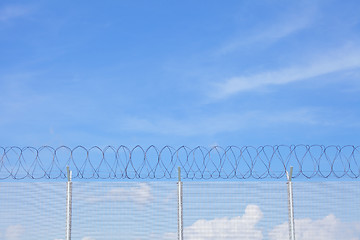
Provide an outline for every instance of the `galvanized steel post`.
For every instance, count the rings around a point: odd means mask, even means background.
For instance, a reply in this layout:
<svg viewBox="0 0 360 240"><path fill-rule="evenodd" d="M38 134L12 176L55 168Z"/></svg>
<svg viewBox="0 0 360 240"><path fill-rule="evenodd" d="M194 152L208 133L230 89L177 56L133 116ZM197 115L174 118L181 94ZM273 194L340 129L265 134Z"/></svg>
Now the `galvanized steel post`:
<svg viewBox="0 0 360 240"><path fill-rule="evenodd" d="M67 193L66 212L66 240L71 240L71 226L72 208L72 181L71 183L72 177L72 171L69 170L69 167L67 167L67 180L68 178L67 187Z"/></svg>
<svg viewBox="0 0 360 240"><path fill-rule="evenodd" d="M181 174L181 170L179 166L178 168L178 240L183 240L183 207L182 203L183 197L182 189Z"/></svg>
<svg viewBox="0 0 360 240"><path fill-rule="evenodd" d="M295 240L295 232L294 213L293 196L292 177L293 167L290 167L290 173L286 172L288 183L287 181L288 187L288 202L289 220L289 240Z"/></svg>

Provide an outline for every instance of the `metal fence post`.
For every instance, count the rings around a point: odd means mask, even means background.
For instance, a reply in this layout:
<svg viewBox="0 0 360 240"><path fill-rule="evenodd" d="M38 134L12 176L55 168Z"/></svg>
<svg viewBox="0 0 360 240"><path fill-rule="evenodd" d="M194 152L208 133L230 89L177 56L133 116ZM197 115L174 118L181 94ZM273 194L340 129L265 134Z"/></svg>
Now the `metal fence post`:
<svg viewBox="0 0 360 240"><path fill-rule="evenodd" d="M72 208L72 181L71 183L72 177L72 171L69 170L69 167L67 167L67 180L68 178L67 187L67 193L66 212L66 240L71 240L71 226Z"/></svg>
<svg viewBox="0 0 360 240"><path fill-rule="evenodd" d="M181 174L181 170L179 166L178 168L178 240L183 240L183 207L182 203L183 197L182 189Z"/></svg>
<svg viewBox="0 0 360 240"><path fill-rule="evenodd" d="M293 194L292 177L293 167L290 167L290 173L286 172L288 183L287 181L288 189L288 202L289 220L289 240L295 240L295 232L294 213L293 198Z"/></svg>

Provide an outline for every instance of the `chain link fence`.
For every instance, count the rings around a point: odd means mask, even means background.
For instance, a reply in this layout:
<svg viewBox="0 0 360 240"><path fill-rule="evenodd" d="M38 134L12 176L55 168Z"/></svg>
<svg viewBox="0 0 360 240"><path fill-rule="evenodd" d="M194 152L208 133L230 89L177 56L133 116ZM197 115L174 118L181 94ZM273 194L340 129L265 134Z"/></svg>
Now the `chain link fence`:
<svg viewBox="0 0 360 240"><path fill-rule="evenodd" d="M236 182L232 181L214 182L182 182L182 195L179 199L179 184L173 181L141 182L72 182L70 209L67 202L68 197L67 182L0 182L0 240L36 240L41 239L60 240L143 240L147 239L170 240L182 239L187 240L267 240L292 240L289 207L288 182L276 181ZM293 182L294 233L297 240L360 240L360 183L356 181ZM181 202L182 211L178 210Z"/></svg>

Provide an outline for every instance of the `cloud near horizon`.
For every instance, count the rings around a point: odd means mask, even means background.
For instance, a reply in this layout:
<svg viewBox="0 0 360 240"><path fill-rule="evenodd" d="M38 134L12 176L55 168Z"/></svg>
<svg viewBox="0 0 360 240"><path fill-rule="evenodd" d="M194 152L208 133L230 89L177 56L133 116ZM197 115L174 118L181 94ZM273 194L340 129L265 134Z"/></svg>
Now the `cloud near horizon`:
<svg viewBox="0 0 360 240"><path fill-rule="evenodd" d="M91 237L85 236L87 237L84 237L80 240L96 240L96 239ZM63 239L53 239L56 240L65 240Z"/></svg>
<svg viewBox="0 0 360 240"><path fill-rule="evenodd" d="M330 214L325 217L317 220L313 220L309 218L299 219L295 219L295 232L297 240L350 240L360 240L360 222L342 222L332 214ZM277 226L269 232L269 238L272 240L287 240L289 236L288 231L289 227L287 222Z"/></svg>
<svg viewBox="0 0 360 240"><path fill-rule="evenodd" d="M97 202L108 201L114 202L123 201L133 202L134 203L140 205L146 204L153 200L154 196L153 198L152 190L149 184L145 183L140 183L136 185L136 186L128 188L119 187L115 188L112 188L103 195L101 196L93 196L86 199L86 201L93 203Z"/></svg>
<svg viewBox="0 0 360 240"><path fill-rule="evenodd" d="M230 239L253 240L259 240L264 239L261 230L256 226L258 222L262 219L263 213L257 205L248 205L245 210L244 215L231 218L225 217L221 218L217 218L210 220L201 219L197 221L192 225L184 228L184 239L191 240L223 240ZM172 239L176 239L176 234L172 233L169 233L164 236L164 239L168 240Z"/></svg>
<svg viewBox="0 0 360 240"><path fill-rule="evenodd" d="M82 240L97 240L95 238L89 237L83 237Z"/></svg>
<svg viewBox="0 0 360 240"><path fill-rule="evenodd" d="M25 231L25 229L22 225L18 224L16 225L11 225L6 228L5 235L5 240L21 240Z"/></svg>
<svg viewBox="0 0 360 240"><path fill-rule="evenodd" d="M231 218L226 217L209 220L202 219L198 220L190 226L184 228L184 239L193 240L224 240L228 239L241 240L261 240L265 239L274 240L288 240L289 236L289 228L288 221L276 226L267 233L261 228L256 226L263 217L263 213L257 205L247 205L244 215ZM360 222L342 222L331 213L323 218L314 220L309 218L295 219L295 231L297 240L360 240ZM168 233L163 236L163 240L173 240L177 239L177 233Z"/></svg>

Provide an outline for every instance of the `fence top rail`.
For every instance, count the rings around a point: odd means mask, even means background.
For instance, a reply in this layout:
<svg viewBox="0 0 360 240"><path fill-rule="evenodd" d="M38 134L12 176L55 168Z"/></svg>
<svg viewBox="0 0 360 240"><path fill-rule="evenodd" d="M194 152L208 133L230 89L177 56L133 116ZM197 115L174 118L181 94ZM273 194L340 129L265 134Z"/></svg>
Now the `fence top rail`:
<svg viewBox="0 0 360 240"><path fill-rule="evenodd" d="M159 148L154 146L144 147L140 146L130 147L122 145L117 147L113 146L100 147L94 146L89 148L78 146L71 148L67 146L53 147L49 146L35 147L0 147L0 179L67 179L67 167L69 166L73 174L73 179L178 179L178 167L181 167L181 179L286 179L286 172L293 166L292 178L345 178L358 179L360 175L360 146L348 145L344 146L328 145L275 145L253 146L231 146L223 147L219 146L207 147L200 146L193 148L182 146L177 148L166 146Z"/></svg>

